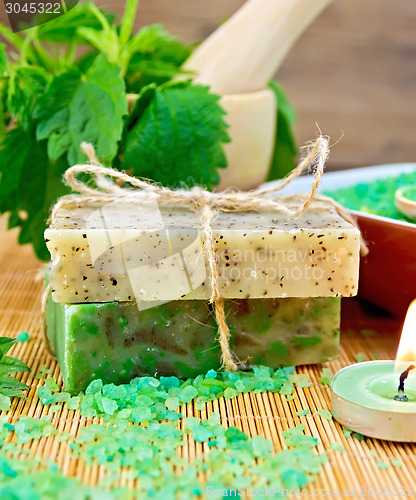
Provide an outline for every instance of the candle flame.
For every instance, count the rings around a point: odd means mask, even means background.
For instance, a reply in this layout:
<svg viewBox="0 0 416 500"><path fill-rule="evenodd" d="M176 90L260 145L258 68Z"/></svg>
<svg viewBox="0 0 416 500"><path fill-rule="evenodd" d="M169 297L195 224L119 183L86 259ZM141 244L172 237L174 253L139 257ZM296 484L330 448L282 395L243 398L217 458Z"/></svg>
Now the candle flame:
<svg viewBox="0 0 416 500"><path fill-rule="evenodd" d="M396 357L396 361L403 361L416 362L416 298L410 305L404 324L400 341Z"/></svg>

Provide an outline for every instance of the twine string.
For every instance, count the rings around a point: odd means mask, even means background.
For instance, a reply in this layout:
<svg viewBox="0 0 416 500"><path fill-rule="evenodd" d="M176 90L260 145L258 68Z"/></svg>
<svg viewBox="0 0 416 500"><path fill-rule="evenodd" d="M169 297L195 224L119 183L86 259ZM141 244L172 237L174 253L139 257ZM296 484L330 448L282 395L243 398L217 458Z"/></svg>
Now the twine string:
<svg viewBox="0 0 416 500"><path fill-rule="evenodd" d="M144 199L155 198L160 204L182 205L199 210L201 206L207 204L214 210L225 212L243 212L251 210L277 209L296 218L305 212L315 197L322 178L324 166L329 154L329 141L327 137L319 136L314 143L310 145L308 153L295 169L281 181L266 189L257 189L249 191L238 191L228 190L218 193L212 193L200 187L173 190L143 179L132 177L123 172L104 167L97 160L94 149L90 144L82 143L81 148L89 158L89 164L74 165L65 172L65 180L72 189L83 196L75 195L70 195L62 197L53 208L51 219L55 218L58 210L62 208L71 208L95 202L109 202L121 200L128 202L137 202ZM293 198L298 206L301 200L299 196L278 200L267 197L281 190L308 169L314 169L314 182L312 188L307 197L295 211L288 208L287 199ZM76 177L78 173L86 173L96 176L98 187L91 187ZM118 184L131 186L133 188L120 188ZM109 177L118 182L105 182Z"/></svg>
<svg viewBox="0 0 416 500"><path fill-rule="evenodd" d="M47 350L48 354L53 355L53 351L49 340L47 334L47 316L46 316L49 297L52 291L52 286L50 282L44 289L41 296L40 313L41 311L41 335Z"/></svg>
<svg viewBox="0 0 416 500"><path fill-rule="evenodd" d="M276 209L295 218L305 213L313 201L316 200L331 204L344 219L356 226L355 220L343 207L331 199L317 194L318 189L321 182L325 164L329 154L329 138L320 135L315 142L308 145L308 152L299 165L282 180L270 187L243 192L229 189L219 193L212 193L200 187L174 190L143 179L132 177L125 173L102 166L96 156L93 146L83 142L81 148L89 159L89 164L76 165L65 171L65 181L77 193L60 198L52 210L51 219L53 220L61 208L69 209L92 203L106 203L117 201L137 203L146 199L154 199L162 205L178 205L185 206L200 213L204 240L204 249L208 263L211 290L210 303L212 304L218 328L218 339L221 349L223 367L230 371L237 371L238 363L230 349L230 334L225 315L224 300L219 294L217 256L212 230L212 222L216 212L241 212L256 210ZM281 190L306 171L312 169L315 181L305 199L302 195L282 196L277 199L270 196ZM79 173L86 173L95 177L97 187L91 187L83 180L76 178ZM362 254L369 251L362 240Z"/></svg>
<svg viewBox="0 0 416 500"><path fill-rule="evenodd" d="M202 208L202 225L204 236L204 246L208 262L211 291L210 304L213 305L219 336L218 340L221 348L221 360L222 364L227 370L235 372L238 368L238 365L233 354L230 349L229 343L230 339L230 333L225 314L225 304L224 300L220 295L218 285L218 277L217 258L212 231L212 223L215 213L207 203Z"/></svg>

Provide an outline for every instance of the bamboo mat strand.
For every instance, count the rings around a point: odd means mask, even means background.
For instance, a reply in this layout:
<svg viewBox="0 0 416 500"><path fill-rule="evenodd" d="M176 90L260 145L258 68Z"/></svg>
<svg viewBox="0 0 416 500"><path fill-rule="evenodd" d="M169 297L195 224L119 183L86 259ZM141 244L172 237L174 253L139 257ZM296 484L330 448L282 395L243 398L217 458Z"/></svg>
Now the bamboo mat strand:
<svg viewBox="0 0 416 500"><path fill-rule="evenodd" d="M330 388L321 383L322 366L300 366L296 372L305 374L310 381L310 387L295 387L292 399L276 393L240 393L236 398L226 400L222 398L208 403L199 411L195 401L181 408L184 417L191 416L208 419L213 412L220 413L220 423L226 427L235 426L249 436L262 435L271 440L276 451L285 448L283 432L302 422L305 426L305 433L319 439L316 453L329 456L316 480L306 488L314 498L328 498L328 490L337 491L340 498L345 497L345 488L353 489L357 498L362 496L361 489L372 487L413 487L416 481L416 445L388 442L366 438L359 440L353 437L346 438L340 425L334 420L325 420L316 411L330 409ZM18 247L15 242L17 234L13 231L5 233L0 227L0 233L3 244L0 248L0 335L14 337L23 330L30 333L30 341L23 343L17 343L10 354L19 358L30 366L32 372L20 374L19 378L30 387L25 399L13 398L11 410L7 413L3 412L13 424L23 415L38 418L50 414L49 407L42 405L37 396L37 389L43 385L45 376L55 377L59 386L63 382L56 361L47 352L40 333L40 305L41 283L37 277L40 266L28 246ZM334 372L345 366L354 362L358 353L362 353L366 359L372 359L375 354L381 359L392 359L397 346L399 326L390 319L373 317L372 324L377 333L373 335L354 333L366 327L369 319L363 314L354 315L354 320L347 321L343 326L342 349L339 358L324 365ZM20 458L25 458L25 449L41 457L53 459L65 475L77 478L86 484L95 485L101 483L107 474L100 465L87 466L81 459L72 457L72 452L65 443L58 440L57 434L24 444ZM79 435L82 428L92 423L103 423L98 419L87 419L80 416L79 410L71 411L62 404L60 409L50 417L59 434L66 431L75 437ZM178 456L191 461L209 450L207 443L198 443L187 435L187 444L176 451ZM118 484L134 488L136 480L129 477L128 471L124 471ZM51 374L36 378L41 365L45 365ZM337 441L344 447L344 452L332 450L329 446ZM378 468L377 458L389 464L387 468ZM311 413L298 417L297 412L309 408ZM402 461L401 468L390 464L393 459ZM184 431L184 418L178 422L178 428ZM207 473L200 473L201 482L207 481ZM348 310L342 313L348 317Z"/></svg>

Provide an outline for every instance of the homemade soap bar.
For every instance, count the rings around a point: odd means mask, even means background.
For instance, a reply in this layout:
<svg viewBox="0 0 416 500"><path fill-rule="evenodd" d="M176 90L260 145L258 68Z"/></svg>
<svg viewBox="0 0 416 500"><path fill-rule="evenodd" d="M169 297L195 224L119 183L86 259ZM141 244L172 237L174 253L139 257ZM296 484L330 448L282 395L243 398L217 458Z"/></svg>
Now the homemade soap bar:
<svg viewBox="0 0 416 500"><path fill-rule="evenodd" d="M107 383L127 383L136 376L175 375L179 377L192 377L220 367L220 350L217 339L217 328L208 301L186 300L174 301L149 309L139 311L135 303L58 304L49 299L46 317L47 337L60 365L65 389L75 393L84 389L93 379L100 378ZM336 357L339 351L340 298L240 299L226 302L226 314L231 333L231 348L238 358L248 367L252 364L260 364L274 367L325 362Z"/></svg>
<svg viewBox="0 0 416 500"><path fill-rule="evenodd" d="M200 214L183 207L160 207L150 201L140 205L117 202L58 211L57 216L45 233L45 239L52 258L50 278L53 289L53 300L60 303L111 302L136 301L142 310L165 301L181 299L208 299L211 293L201 231ZM218 276L219 290L222 297L231 298L331 297L356 295L358 282L360 235L359 230L341 218L330 204L313 202L306 214L296 219L278 210L267 212L218 213L212 224L218 259Z"/></svg>

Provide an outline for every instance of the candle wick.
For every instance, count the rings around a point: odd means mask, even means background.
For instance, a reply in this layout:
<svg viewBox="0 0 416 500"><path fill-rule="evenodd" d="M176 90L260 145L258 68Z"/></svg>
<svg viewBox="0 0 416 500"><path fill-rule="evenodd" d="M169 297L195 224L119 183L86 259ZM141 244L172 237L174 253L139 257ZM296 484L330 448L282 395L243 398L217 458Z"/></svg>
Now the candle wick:
<svg viewBox="0 0 416 500"><path fill-rule="evenodd" d="M401 373L399 380L398 393L394 398L394 400L399 401L405 401L403 402L409 401L407 397L404 393L404 383L408 376L410 371L416 368L415 365L410 365L405 371Z"/></svg>
<svg viewBox="0 0 416 500"><path fill-rule="evenodd" d="M404 382L407 378L411 370L415 369L415 365L411 365L400 375L398 391L404 391Z"/></svg>

